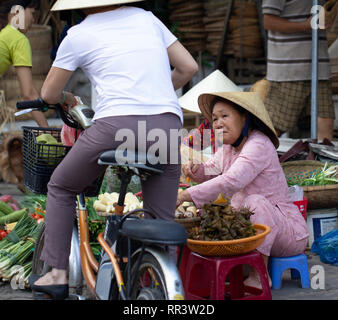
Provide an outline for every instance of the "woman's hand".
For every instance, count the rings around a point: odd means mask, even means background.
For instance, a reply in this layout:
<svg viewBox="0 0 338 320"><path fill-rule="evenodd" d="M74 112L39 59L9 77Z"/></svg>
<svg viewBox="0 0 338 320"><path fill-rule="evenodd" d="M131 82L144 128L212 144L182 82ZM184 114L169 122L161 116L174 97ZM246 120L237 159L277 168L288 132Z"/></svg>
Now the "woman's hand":
<svg viewBox="0 0 338 320"><path fill-rule="evenodd" d="M64 92L65 94L65 100L63 104L61 106L64 110L68 112L69 110L69 108L73 107L79 103L75 96L72 93L68 92Z"/></svg>
<svg viewBox="0 0 338 320"><path fill-rule="evenodd" d="M183 165L182 168L183 173L186 177L193 178L194 174L196 173L199 168L200 164L194 164L192 160L190 160L187 164Z"/></svg>
<svg viewBox="0 0 338 320"><path fill-rule="evenodd" d="M179 192L177 199L176 206L176 207L180 206L182 203L186 201L191 202L193 201L188 191L186 190Z"/></svg>

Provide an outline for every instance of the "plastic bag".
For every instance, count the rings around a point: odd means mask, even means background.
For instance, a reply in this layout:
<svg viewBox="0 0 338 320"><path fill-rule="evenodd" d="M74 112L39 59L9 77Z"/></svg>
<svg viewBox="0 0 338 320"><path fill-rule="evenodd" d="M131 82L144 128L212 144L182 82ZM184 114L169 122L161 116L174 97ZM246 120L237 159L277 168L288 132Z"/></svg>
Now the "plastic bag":
<svg viewBox="0 0 338 320"><path fill-rule="evenodd" d="M321 262L338 266L338 229L336 229L316 239L313 243L311 247L311 251L320 255L320 258Z"/></svg>
<svg viewBox="0 0 338 320"><path fill-rule="evenodd" d="M64 124L61 131L61 140L63 145L68 146L73 146L77 137L80 135L81 131L82 130L78 129L72 128Z"/></svg>

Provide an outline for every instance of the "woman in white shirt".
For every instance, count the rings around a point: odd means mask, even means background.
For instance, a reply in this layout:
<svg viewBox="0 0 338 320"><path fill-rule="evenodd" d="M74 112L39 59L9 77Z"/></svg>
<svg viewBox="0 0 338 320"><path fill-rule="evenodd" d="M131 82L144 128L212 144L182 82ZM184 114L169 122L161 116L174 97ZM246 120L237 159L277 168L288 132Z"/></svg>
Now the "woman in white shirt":
<svg viewBox="0 0 338 320"><path fill-rule="evenodd" d="M41 90L42 99L51 104L59 103L67 105L75 105L76 101L72 93L62 91L73 71L80 67L89 78L97 93L97 104L94 109L95 113L93 125L84 132L61 163L54 172L48 185L45 246L41 257L53 270L40 278L31 286L34 291L45 292L55 299L62 299L68 296L67 271L73 221L75 213L75 195L80 192L96 178L103 173L106 168L96 163L101 152L120 147L123 133L131 133L136 139L136 147L132 142L126 147L148 150L153 143L155 129L165 132L167 149L160 149L160 158L166 163L164 173L150 178L142 184L145 207L155 213L160 219L172 220L174 216L180 173L179 138L170 141L170 130L181 130L183 117L175 91L188 82L197 71L198 67L194 59L171 32L152 13L136 7L118 5L132 1L96 0L90 9L87 1L71 0L58 0L52 10L81 9L87 17L79 24L71 28L59 47L56 58Z"/></svg>

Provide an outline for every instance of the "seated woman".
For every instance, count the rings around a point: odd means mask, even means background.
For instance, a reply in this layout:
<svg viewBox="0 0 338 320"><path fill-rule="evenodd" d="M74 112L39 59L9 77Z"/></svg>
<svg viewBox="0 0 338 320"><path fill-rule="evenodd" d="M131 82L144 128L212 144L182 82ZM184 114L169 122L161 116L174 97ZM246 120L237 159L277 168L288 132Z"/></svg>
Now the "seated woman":
<svg viewBox="0 0 338 320"><path fill-rule="evenodd" d="M219 92L200 95L198 101L202 114L210 121L215 132L216 140L221 142L214 155L209 161L203 164L189 163L183 166L183 173L199 184L179 193L177 205L185 201L193 201L198 208L216 199L221 192L226 197L231 197L231 205L235 208L246 207L255 213L251 217L251 222L255 224L263 224L269 226L271 230L262 245L256 249L263 255L266 266L269 256L290 256L302 253L305 249L309 235L306 223L296 206L289 200L287 183L276 152L279 142L268 114L258 93L252 92ZM253 269L245 283L250 286L261 287L258 275Z"/></svg>

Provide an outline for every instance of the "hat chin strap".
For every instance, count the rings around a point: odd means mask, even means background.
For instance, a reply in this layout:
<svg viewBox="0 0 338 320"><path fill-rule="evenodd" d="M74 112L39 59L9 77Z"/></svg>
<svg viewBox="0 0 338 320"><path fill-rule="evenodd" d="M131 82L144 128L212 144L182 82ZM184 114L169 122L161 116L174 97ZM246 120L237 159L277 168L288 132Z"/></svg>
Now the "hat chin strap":
<svg viewBox="0 0 338 320"><path fill-rule="evenodd" d="M246 118L244 126L239 137L232 145L234 147L238 147L242 142L244 138L244 137L248 137L248 133L250 125L251 119L250 115L248 114Z"/></svg>

